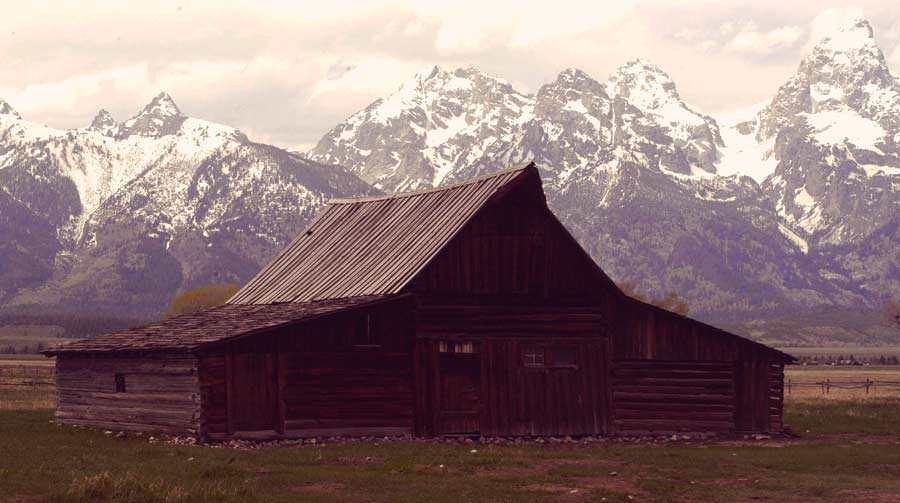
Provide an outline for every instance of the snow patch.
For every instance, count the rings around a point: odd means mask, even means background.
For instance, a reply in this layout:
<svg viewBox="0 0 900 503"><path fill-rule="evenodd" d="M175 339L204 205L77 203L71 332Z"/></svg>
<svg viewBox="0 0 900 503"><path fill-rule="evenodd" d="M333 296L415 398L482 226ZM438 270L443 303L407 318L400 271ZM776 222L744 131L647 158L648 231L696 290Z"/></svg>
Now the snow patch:
<svg viewBox="0 0 900 503"><path fill-rule="evenodd" d="M840 145L848 142L859 148L877 152L882 152L875 144L883 142L886 132L878 123L862 117L856 112L847 108L842 109L823 111L812 114L806 114L806 122L813 128L815 140L824 145Z"/></svg>
<svg viewBox="0 0 900 503"><path fill-rule="evenodd" d="M778 223L777 225L780 232L801 250L804 254L808 254L809 248L807 241L802 238L798 235L782 224Z"/></svg>
<svg viewBox="0 0 900 503"><path fill-rule="evenodd" d="M735 126L721 128L720 133L725 147L719 149L720 154L716 166L717 173L722 176L730 176L735 175L748 176L760 184L775 171L778 161L775 157L774 152L775 136L762 142L757 142L755 133L742 134Z"/></svg>

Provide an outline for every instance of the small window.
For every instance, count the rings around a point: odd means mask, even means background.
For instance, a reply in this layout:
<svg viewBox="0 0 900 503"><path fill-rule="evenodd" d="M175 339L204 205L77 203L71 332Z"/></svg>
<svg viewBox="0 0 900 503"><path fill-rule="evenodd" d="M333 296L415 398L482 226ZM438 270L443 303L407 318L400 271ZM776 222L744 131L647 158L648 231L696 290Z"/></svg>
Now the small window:
<svg viewBox="0 0 900 503"><path fill-rule="evenodd" d="M468 354L473 354L478 353L478 347L476 343L470 341L468 342L455 342L439 341L438 346L438 351L441 353Z"/></svg>
<svg viewBox="0 0 900 503"><path fill-rule="evenodd" d="M116 373L115 376L115 387L116 393L126 393L126 387L125 378L124 374Z"/></svg>
<svg viewBox="0 0 900 503"><path fill-rule="evenodd" d="M378 350L382 347L378 337L378 332L375 327L374 321L370 313L367 313L358 319L358 325L353 344L354 349L359 350Z"/></svg>
<svg viewBox="0 0 900 503"><path fill-rule="evenodd" d="M544 348L526 348L523 352L523 365L531 367L541 367L545 365L545 353Z"/></svg>
<svg viewBox="0 0 900 503"><path fill-rule="evenodd" d="M464 342L460 343L455 343L455 353L460 353L469 354L476 353L476 348L473 342Z"/></svg>
<svg viewBox="0 0 900 503"><path fill-rule="evenodd" d="M522 357L523 365L527 367L564 368L575 367L577 364L576 349L569 347L528 347L523 350Z"/></svg>
<svg viewBox="0 0 900 503"><path fill-rule="evenodd" d="M569 367L576 366L576 352L574 348L551 348L551 365L558 367Z"/></svg>

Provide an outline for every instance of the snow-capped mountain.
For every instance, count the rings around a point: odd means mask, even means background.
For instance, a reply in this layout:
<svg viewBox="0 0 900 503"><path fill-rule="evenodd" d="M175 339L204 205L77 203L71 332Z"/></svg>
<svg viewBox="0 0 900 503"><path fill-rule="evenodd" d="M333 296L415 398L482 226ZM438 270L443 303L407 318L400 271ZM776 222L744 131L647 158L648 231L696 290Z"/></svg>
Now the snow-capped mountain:
<svg viewBox="0 0 900 503"><path fill-rule="evenodd" d="M513 137L521 134L522 123L531 116L534 103L532 98L518 93L505 81L488 76L471 68L449 72L437 66L420 73L402 85L396 93L375 102L329 132L310 153L310 158L321 162L353 167L352 171L376 187L388 191L403 191L438 185L445 181L448 174L457 172L468 164L487 155L498 155L492 148L494 142L489 137Z"/></svg>
<svg viewBox="0 0 900 503"><path fill-rule="evenodd" d="M773 175L764 182L764 190L773 201L778 213L793 230L815 245L831 246L858 242L900 214L900 82L888 70L883 53L875 43L871 26L864 20L855 20L820 42L800 65L796 74L780 88L773 102L759 114L757 138L762 141L774 138L774 153L780 161Z"/></svg>
<svg viewBox="0 0 900 503"><path fill-rule="evenodd" d="M867 22L856 19L818 44L773 98L739 120L718 121L684 102L671 78L658 66L643 60L628 61L603 82L577 69L567 69L532 95L515 90L510 83L473 69L428 68L331 130L308 153L300 154L252 142L238 130L185 116L166 93L155 97L139 114L121 123L102 109L88 127L63 131L28 122L0 99L0 303L22 309L32 304L77 307L84 305L148 315L160 310L176 291L200 284L245 281L331 197L419 189L455 182L531 159L540 167L550 204L581 243L616 280L637 280L648 293L675 291L687 298L695 314L708 319L744 319L834 306L874 308L886 296L900 292L900 84L888 70Z"/></svg>
<svg viewBox="0 0 900 503"><path fill-rule="evenodd" d="M100 306L147 316L159 310L180 289L212 283L244 282L330 198L372 193L371 187L339 167L322 165L271 146L254 143L237 129L185 116L166 93L158 95L138 114L120 125L103 109L86 129L58 130L23 120L6 102L0 103L0 232L4 237L0 252L0 299L9 305Z"/></svg>
<svg viewBox="0 0 900 503"><path fill-rule="evenodd" d="M652 291L674 290L685 294L697 312L726 316L829 305L874 306L888 292L900 292L897 254L866 255L880 265L868 272L855 246L878 234L880 250L893 234L885 228L898 218L898 86L897 78L891 75L865 21L854 21L817 45L775 97L753 117L722 125L683 102L672 79L658 67L644 60L628 61L603 84L578 69L567 69L533 95L516 91L506 82L470 68L451 72L437 67L420 73L391 95L370 105L330 131L307 155L313 160L342 164L368 182L389 191L432 186L463 179L528 159L541 167L550 203L585 247L617 279L636 279Z"/></svg>

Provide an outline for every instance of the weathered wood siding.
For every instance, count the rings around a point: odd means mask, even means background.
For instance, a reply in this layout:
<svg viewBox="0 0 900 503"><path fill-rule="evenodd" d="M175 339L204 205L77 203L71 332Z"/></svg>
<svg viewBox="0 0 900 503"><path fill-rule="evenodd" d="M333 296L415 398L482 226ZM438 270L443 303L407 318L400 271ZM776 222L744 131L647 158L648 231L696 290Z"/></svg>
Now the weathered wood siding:
<svg viewBox="0 0 900 503"><path fill-rule="evenodd" d="M612 382L616 433L623 435L651 433L657 434L706 431L719 433L734 430L735 398L734 364L726 361L619 360L614 363Z"/></svg>
<svg viewBox="0 0 900 503"><path fill-rule="evenodd" d="M783 369L783 362L768 348L687 318L636 301L626 300L617 314L616 328L613 332L613 391L617 430L632 432L689 431L695 432L724 431L745 431L764 432L781 428L781 404L775 396L782 385L783 373L771 371L773 367ZM690 409L677 415L674 409ZM684 376L678 380L666 381L677 376Z"/></svg>
<svg viewBox="0 0 900 503"><path fill-rule="evenodd" d="M479 298L485 302L506 304L551 299L555 304L600 297L608 293L597 287L608 280L544 204L542 192L528 187L521 187L513 193L507 194L500 204L487 206L455 237L415 279L409 290L426 297L464 297L468 299Z"/></svg>
<svg viewBox="0 0 900 503"><path fill-rule="evenodd" d="M396 432L411 431L413 422L412 369L412 322L411 303L407 300L380 304L371 308L354 310L225 344L221 348L200 355L200 366L203 371L201 386L204 408L203 431L214 438L244 431L271 430L271 435L339 434L343 432L384 429ZM271 382L257 385L275 394L271 404L239 399L244 388L249 386L236 370L247 361L263 362L258 375L269 375Z"/></svg>
<svg viewBox="0 0 900 503"><path fill-rule="evenodd" d="M106 357L81 355L59 355L56 360L58 403L56 417L61 423L121 431L136 431L178 434L196 434L199 425L200 403L197 360L193 356L180 354L160 354ZM116 374L121 374L125 390L117 392Z"/></svg>
<svg viewBox="0 0 900 503"><path fill-rule="evenodd" d="M608 381L609 338L604 335L604 319L597 308L581 306L536 306L514 305L500 306L445 305L441 306L419 306L416 311L417 346L415 359L416 385L416 432L425 436L445 433L448 409L444 383L446 365L453 357L441 351L441 344L472 343L480 361L479 416L477 432L487 436L524 435L591 435L608 433L610 423L610 388ZM523 359L524 349L572 350L575 360L573 365L525 366Z"/></svg>
<svg viewBox="0 0 900 503"><path fill-rule="evenodd" d="M769 368L770 375L769 378L769 425L770 431L777 432L783 429L784 377L784 365L779 363L772 363Z"/></svg>

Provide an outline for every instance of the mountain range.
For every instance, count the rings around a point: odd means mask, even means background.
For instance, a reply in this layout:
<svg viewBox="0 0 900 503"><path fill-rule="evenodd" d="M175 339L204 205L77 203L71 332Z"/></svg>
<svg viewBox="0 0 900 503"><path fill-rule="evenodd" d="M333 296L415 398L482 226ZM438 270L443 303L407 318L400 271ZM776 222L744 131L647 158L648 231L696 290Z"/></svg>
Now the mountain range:
<svg viewBox="0 0 900 503"><path fill-rule="evenodd" d="M246 281L275 251L290 239L329 198L420 189L458 181L531 159L541 171L550 205L576 237L615 280L635 282L646 293L679 292L699 318L722 323L747 323L745 332L769 338L780 334L758 333L760 321L806 313L874 310L890 295L900 292L900 81L891 74L866 20L853 20L817 44L772 99L739 121L720 121L695 109L681 98L674 82L661 68L645 60L628 61L603 82L577 69L567 69L533 94L519 92L508 82L473 69L429 68L333 128L308 153L295 153L253 142L237 130L184 116L169 96L162 93L133 118L120 124L102 110L88 128L62 131L27 122L0 99L0 234L11 236L0 244L0 300L9 309L98 309L152 316L177 292L202 284ZM814 327L802 326L787 338L815 343ZM871 327L855 331L853 338L876 337Z"/></svg>

